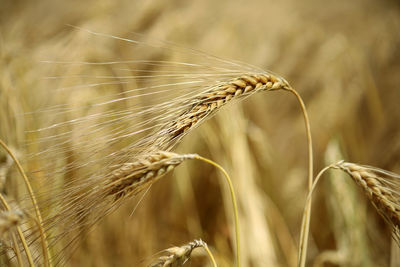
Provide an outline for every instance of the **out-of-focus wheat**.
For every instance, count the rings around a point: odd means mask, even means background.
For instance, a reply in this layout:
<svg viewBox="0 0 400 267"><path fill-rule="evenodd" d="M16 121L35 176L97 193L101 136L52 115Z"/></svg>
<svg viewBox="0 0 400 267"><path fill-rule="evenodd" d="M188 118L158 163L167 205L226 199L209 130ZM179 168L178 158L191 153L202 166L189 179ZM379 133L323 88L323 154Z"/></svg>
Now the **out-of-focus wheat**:
<svg viewBox="0 0 400 267"><path fill-rule="evenodd" d="M0 238L2 238L4 234L5 234L11 229L16 226L21 224L23 218L23 214L19 211L9 210L11 211L6 211L0 212Z"/></svg>
<svg viewBox="0 0 400 267"><path fill-rule="evenodd" d="M215 267L217 266L213 257L209 250L207 245L204 241L200 240L195 240L179 247L173 247L169 248L164 251L166 255L160 257L153 263L148 267L177 267L182 266L190 259L192 251L197 248L202 247L206 250L210 257Z"/></svg>

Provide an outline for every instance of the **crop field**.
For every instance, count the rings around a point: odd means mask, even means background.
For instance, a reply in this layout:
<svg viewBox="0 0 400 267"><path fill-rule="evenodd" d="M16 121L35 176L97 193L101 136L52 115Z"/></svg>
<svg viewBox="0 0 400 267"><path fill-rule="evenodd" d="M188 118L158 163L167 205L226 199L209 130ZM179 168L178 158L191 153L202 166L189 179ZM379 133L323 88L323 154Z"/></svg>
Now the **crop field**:
<svg viewBox="0 0 400 267"><path fill-rule="evenodd" d="M246 1L120 0L55 1L0 0L0 266L166 266L316 267L333 266L400 267L400 3L394 0L323 1L319 0Z"/></svg>

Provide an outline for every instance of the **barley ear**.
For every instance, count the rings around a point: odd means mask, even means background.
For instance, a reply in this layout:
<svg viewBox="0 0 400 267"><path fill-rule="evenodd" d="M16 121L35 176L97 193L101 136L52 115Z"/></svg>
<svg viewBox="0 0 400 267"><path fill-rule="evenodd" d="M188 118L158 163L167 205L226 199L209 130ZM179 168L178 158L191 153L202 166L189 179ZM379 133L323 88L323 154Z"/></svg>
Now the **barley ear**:
<svg viewBox="0 0 400 267"><path fill-rule="evenodd" d="M346 162L340 162L334 167L345 172L361 187L363 191L379 213L392 228L393 232L393 236L398 245L400 246L400 196L399 190L400 182L400 176L396 174L378 168Z"/></svg>
<svg viewBox="0 0 400 267"><path fill-rule="evenodd" d="M306 207L303 214L303 222L307 212L307 208L311 203L311 196L323 174L330 169L338 169L343 171L349 175L357 185L359 185L378 212L392 228L393 232L393 237L399 247L400 247L400 195L399 191L400 183L400 175L377 168L374 167L361 165L353 163L345 162L343 160L330 165L321 170L315 179L306 201Z"/></svg>

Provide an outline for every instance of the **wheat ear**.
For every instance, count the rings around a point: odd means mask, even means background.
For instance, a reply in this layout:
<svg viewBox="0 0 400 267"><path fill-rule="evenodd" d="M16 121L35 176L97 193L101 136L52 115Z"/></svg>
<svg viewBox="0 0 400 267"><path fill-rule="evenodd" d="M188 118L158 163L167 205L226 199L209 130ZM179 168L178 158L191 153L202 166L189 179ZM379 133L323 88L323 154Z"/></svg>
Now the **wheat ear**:
<svg viewBox="0 0 400 267"><path fill-rule="evenodd" d="M113 195L115 200L117 200L126 195L135 195L155 182L165 174L171 171L185 160L192 159L196 156L192 154L186 154L182 155L170 152L161 151L157 151L147 155L142 156L131 163L125 163L117 169L112 172L111 177L105 184L104 190L108 191L108 195Z"/></svg>
<svg viewBox="0 0 400 267"><path fill-rule="evenodd" d="M340 162L334 167L344 171L361 187L366 195L375 207L378 212L393 228L394 237L400 246L400 236L400 196L398 191L400 183L400 176L396 174L373 167L360 165L354 163Z"/></svg>
<svg viewBox="0 0 400 267"><path fill-rule="evenodd" d="M213 161L195 154L195 159L197 159L205 162L212 165L220 170L224 175L224 177L229 187L233 207L235 223L236 253L236 258L237 266L239 267L241 266L241 262L240 258L241 254L240 246L239 225L239 220L237 203L235 194L232 182L230 177L223 167Z"/></svg>
<svg viewBox="0 0 400 267"><path fill-rule="evenodd" d="M243 75L239 77L212 87L198 95L188 100L183 104L190 107L183 112L175 119L166 124L156 136L155 145L168 150L182 138L191 130L198 126L199 124L213 115L223 106L233 100L238 100L249 96L257 92L283 89L288 90L291 88L287 81L280 77L270 74L262 73L260 74L251 74Z"/></svg>
<svg viewBox="0 0 400 267"><path fill-rule="evenodd" d="M399 191L400 185L400 175L374 167L341 161L339 161L326 167L319 172L314 181L311 191L310 191L306 201L306 206L311 205L311 196L323 174L330 169L338 169L345 172L361 187L363 191L379 213L392 228L393 232L393 236L398 245L400 246L400 195ZM306 208L303 214L303 221L306 214Z"/></svg>
<svg viewBox="0 0 400 267"><path fill-rule="evenodd" d="M195 240L184 245L179 247L173 247L169 248L164 251L167 255L162 256L158 258L155 262L149 265L149 267L179 267L184 265L190 258L192 251L197 248L203 247L207 253L214 267L218 267L217 266L216 262L213 256L206 243L200 239L201 240Z"/></svg>

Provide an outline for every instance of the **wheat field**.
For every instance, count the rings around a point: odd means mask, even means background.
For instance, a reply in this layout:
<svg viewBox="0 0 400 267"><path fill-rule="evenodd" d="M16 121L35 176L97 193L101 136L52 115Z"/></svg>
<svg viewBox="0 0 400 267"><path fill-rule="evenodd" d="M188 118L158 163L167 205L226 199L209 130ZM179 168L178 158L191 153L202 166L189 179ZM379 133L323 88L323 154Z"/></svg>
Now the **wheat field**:
<svg viewBox="0 0 400 267"><path fill-rule="evenodd" d="M319 1L315 0L189 1L176 0L126 1L52 1L0 0L0 139L10 150L0 148L0 266L213 266L213 260L220 266L237 266L237 233L240 238L240 262L242 267L283 266L400 266L399 230L400 222L400 75L400 4L392 0ZM35 205L11 153L20 162L32 187ZM310 165L305 118L309 119L312 138L313 166ZM232 208L232 192L219 165L232 180L238 214ZM308 236L303 217L307 203L312 204ZM314 177L321 172L309 198L310 166ZM299 246L305 257L299 260ZM239 232L234 231L238 216ZM302 102L309 113L303 113Z"/></svg>

